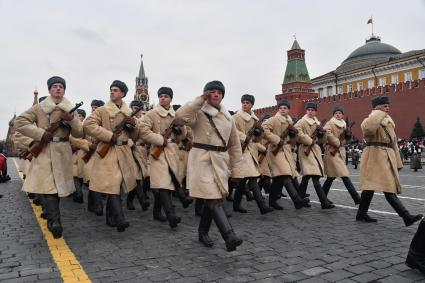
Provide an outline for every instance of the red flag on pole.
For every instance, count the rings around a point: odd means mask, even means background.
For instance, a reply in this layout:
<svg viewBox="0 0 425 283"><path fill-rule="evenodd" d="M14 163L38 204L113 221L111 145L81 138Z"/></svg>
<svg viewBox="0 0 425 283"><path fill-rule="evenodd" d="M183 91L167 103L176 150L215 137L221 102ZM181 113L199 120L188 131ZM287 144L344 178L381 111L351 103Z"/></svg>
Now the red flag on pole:
<svg viewBox="0 0 425 283"><path fill-rule="evenodd" d="M367 22L367 24L373 24L373 21L371 17Z"/></svg>

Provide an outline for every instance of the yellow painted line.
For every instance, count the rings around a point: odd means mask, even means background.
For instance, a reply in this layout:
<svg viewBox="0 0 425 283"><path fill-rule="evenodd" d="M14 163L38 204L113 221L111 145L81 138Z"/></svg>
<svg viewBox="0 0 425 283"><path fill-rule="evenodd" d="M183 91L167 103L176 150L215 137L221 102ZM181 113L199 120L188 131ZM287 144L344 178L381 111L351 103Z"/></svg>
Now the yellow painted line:
<svg viewBox="0 0 425 283"><path fill-rule="evenodd" d="M47 221L41 218L40 215L42 211L41 206L37 206L33 204L31 200L29 200L33 209L35 215L42 232L46 240L51 254L65 283L78 282L91 282L91 281L81 265L67 244L63 237L59 239L55 239L50 232L47 227ZM14 162L22 181L23 181L23 174L19 171L19 167L14 157L13 159Z"/></svg>

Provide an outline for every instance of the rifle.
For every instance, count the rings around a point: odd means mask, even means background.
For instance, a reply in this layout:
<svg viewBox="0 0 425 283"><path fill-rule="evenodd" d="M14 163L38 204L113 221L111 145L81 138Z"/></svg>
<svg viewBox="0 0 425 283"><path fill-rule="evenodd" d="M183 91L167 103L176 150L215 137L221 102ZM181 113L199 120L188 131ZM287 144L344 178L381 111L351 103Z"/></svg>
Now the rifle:
<svg viewBox="0 0 425 283"><path fill-rule="evenodd" d="M258 162L260 165L263 161L267 153L267 152L269 145L270 144L267 144L265 152L259 152L258 155Z"/></svg>
<svg viewBox="0 0 425 283"><path fill-rule="evenodd" d="M254 131L257 129L262 129L261 125L264 120L265 120L266 116L263 116L262 118L255 122L251 129L249 130L243 143L242 144L242 152L244 152L251 140L253 135L254 135Z"/></svg>
<svg viewBox="0 0 425 283"><path fill-rule="evenodd" d="M284 144L283 140L284 141L288 135L290 130L294 131L297 135L298 133L298 131L292 124L288 124L288 127L282 133L280 137L281 140L276 147L272 152L272 153L275 157L280 150Z"/></svg>
<svg viewBox="0 0 425 283"><path fill-rule="evenodd" d="M32 161L33 156L32 153L27 150L23 151L25 152L20 153L18 157L21 159L26 159L30 161Z"/></svg>
<svg viewBox="0 0 425 283"><path fill-rule="evenodd" d="M93 144L96 146L94 147L89 149L89 151L85 153L85 154L82 159L85 163L89 163L88 162L96 150L97 146L98 145L100 141L98 140L96 140Z"/></svg>
<svg viewBox="0 0 425 283"><path fill-rule="evenodd" d="M161 135L163 136L164 140L168 140L171 137L172 133L172 129L175 125L176 127L175 120L173 120L169 126L170 127L167 127ZM151 154L156 160L158 160L161 154L164 149L164 146L156 146L152 149Z"/></svg>
<svg viewBox="0 0 425 283"><path fill-rule="evenodd" d="M100 158L104 158L109 151L111 147L112 146L114 145L109 142L107 143L102 143L97 152L100 157ZM115 128L113 132L113 134L114 134L118 137L121 135L124 129L125 124L123 119ZM130 117L134 117L142 108L138 108L137 110L130 115ZM127 118L128 116L123 113L124 117ZM97 141L96 144L99 144L100 142L101 141ZM92 154L93 156L94 150L93 152L88 159L89 160L91 156ZM90 153L91 150L86 154Z"/></svg>
<svg viewBox="0 0 425 283"><path fill-rule="evenodd" d="M322 120L320 125L318 125L316 129L312 135L311 138L313 141L311 145L307 146L304 150L305 155L308 156L310 153L314 145L316 144L317 140L317 134L318 130L323 130L323 126L326 122L326 119L325 119L323 120Z"/></svg>
<svg viewBox="0 0 425 283"><path fill-rule="evenodd" d="M49 142L39 141L34 141L33 145L31 146L29 150L33 156L34 157L38 157L38 156L41 152L43 149ZM46 131L53 135L53 133L57 130L63 125L64 125L65 121L61 118L56 122L50 125L50 126ZM76 103L74 107L69 111L70 114L74 112L80 107L83 105L83 102L79 102L81 103Z"/></svg>
<svg viewBox="0 0 425 283"><path fill-rule="evenodd" d="M345 134L348 132L352 133L351 132L351 130L355 123L356 122L349 122L348 117L346 119L346 123L347 127L338 137L341 144L345 138ZM331 146L330 145L329 152L332 156L335 156L339 149L337 147Z"/></svg>

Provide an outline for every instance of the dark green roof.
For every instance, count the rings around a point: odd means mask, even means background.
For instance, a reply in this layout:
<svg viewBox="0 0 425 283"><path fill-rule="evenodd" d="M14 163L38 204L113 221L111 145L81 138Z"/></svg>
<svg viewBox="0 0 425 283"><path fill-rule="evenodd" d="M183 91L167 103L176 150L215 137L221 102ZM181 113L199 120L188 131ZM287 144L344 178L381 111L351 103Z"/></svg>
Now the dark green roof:
<svg viewBox="0 0 425 283"><path fill-rule="evenodd" d="M310 83L310 79L308 71L304 60L298 58L294 58L292 59L288 59L288 61L286 69L283 83L304 82ZM297 41L298 40L295 40L292 46L291 50L296 49L301 49Z"/></svg>

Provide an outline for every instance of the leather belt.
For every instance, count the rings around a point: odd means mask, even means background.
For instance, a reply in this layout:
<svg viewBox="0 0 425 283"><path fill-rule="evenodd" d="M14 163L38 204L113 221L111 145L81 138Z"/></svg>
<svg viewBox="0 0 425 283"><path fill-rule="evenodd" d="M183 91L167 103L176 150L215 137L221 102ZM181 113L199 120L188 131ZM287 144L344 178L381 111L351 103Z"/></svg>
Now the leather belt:
<svg viewBox="0 0 425 283"><path fill-rule="evenodd" d="M197 143L193 143L192 147L194 148L198 148L210 151L225 152L227 151L227 147L221 146L216 146L207 144Z"/></svg>
<svg viewBox="0 0 425 283"><path fill-rule="evenodd" d="M53 136L51 141L54 142L65 142L69 141L69 137L63 137Z"/></svg>
<svg viewBox="0 0 425 283"><path fill-rule="evenodd" d="M392 148L391 144L382 142L368 142L367 141L366 146L372 146L383 147Z"/></svg>
<svg viewBox="0 0 425 283"><path fill-rule="evenodd" d="M145 146L145 144L139 141L137 141L136 144L136 146Z"/></svg>

